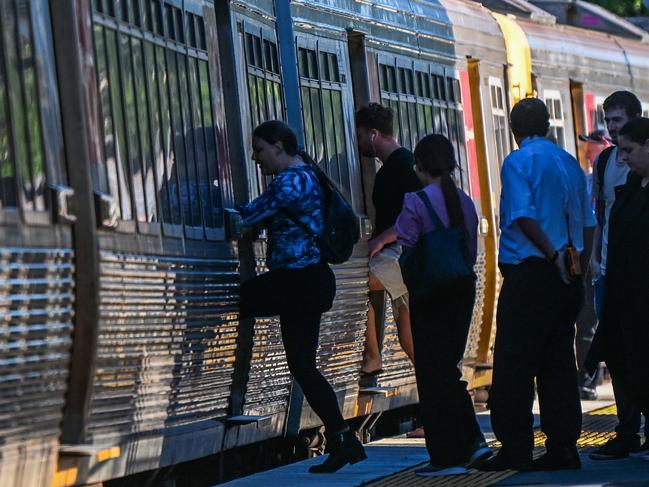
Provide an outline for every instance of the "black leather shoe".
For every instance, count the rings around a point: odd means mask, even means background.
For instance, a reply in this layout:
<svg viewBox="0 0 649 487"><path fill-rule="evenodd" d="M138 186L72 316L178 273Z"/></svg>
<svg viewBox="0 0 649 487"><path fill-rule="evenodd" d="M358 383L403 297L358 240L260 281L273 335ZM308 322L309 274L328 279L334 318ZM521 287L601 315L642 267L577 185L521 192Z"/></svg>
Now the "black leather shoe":
<svg viewBox="0 0 649 487"><path fill-rule="evenodd" d="M579 455L575 448L563 447L550 450L532 463L531 470L536 471L572 470L579 469L581 468L581 463Z"/></svg>
<svg viewBox="0 0 649 487"><path fill-rule="evenodd" d="M508 455L499 452L497 455L487 460L476 468L479 470L484 471L500 471L511 470L522 471L529 470L531 463L531 459L514 458Z"/></svg>
<svg viewBox="0 0 649 487"><path fill-rule="evenodd" d="M326 460L321 464L313 466L309 468L309 473L331 473L335 472L347 464L354 464L367 458L364 448L353 431L346 432L328 437L331 447L331 452Z"/></svg>

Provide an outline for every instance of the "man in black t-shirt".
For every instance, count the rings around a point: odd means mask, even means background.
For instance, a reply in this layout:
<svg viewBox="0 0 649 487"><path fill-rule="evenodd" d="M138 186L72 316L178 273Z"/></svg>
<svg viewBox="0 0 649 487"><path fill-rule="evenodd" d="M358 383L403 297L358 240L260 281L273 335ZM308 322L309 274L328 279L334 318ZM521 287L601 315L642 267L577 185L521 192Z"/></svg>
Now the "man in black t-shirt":
<svg viewBox="0 0 649 487"><path fill-rule="evenodd" d="M414 363L414 351L410 326L407 289L403 281L398 260L402 250L398 243L394 226L402 207L405 193L416 191L422 188L414 169L414 156L410 151L400 146L393 134L393 126L394 114L392 109L373 103L360 109L355 116L359 150L362 156L376 158L383 164L376 175L372 196L375 213L374 232L369 244L370 259L369 266L370 270L369 281L371 304L368 316L366 343L361 374L365 376L375 375L381 371L382 362L379 337L383 331L377 329L377 323L383 324L382 307L375 305L384 299L383 291L387 291L391 296L393 313L397 326L400 344L410 359Z"/></svg>

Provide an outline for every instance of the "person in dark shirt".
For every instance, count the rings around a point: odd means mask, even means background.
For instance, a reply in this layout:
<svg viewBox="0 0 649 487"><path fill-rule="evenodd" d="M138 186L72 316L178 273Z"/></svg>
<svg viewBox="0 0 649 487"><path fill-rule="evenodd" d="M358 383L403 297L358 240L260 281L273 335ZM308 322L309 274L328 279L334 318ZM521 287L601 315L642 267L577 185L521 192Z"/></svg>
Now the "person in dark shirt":
<svg viewBox="0 0 649 487"><path fill-rule="evenodd" d="M383 316L376 316L383 311L376 303L383 303L383 292L387 291L391 298L393 314L397 325L400 345L414 364L414 349L410 324L407 289L403 281L398 261L401 251L394 226L402 208L405 194L421 189L421 184L414 170L414 156L410 151L402 147L394 137L393 126L394 114L392 110L379 104L373 103L360 109L356 115L356 124L359 150L362 156L376 158L383 164L376 175L372 198L375 209L375 218L373 236L369 243L370 270L369 281L371 307L368 314L366 341L361 376L373 376L382 371L382 362L379 337L383 331L377 329L377 323L383 323Z"/></svg>

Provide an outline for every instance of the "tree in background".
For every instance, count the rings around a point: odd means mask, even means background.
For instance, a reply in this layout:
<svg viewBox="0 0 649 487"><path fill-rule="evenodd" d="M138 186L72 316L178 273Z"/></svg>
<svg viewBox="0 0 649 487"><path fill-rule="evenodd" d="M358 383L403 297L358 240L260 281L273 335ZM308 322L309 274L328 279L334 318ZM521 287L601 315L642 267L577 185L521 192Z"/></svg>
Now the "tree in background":
<svg viewBox="0 0 649 487"><path fill-rule="evenodd" d="M616 14L622 16L629 16L648 15L649 11L645 5L649 2L645 2L643 6L643 0L591 0L590 3L594 3L604 7Z"/></svg>

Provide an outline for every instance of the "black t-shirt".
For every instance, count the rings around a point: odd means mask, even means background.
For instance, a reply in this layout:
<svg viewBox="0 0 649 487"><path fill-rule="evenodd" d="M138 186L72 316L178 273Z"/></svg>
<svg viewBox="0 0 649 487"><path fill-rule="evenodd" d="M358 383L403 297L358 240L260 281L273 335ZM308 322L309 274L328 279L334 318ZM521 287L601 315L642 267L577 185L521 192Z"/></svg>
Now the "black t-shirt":
<svg viewBox="0 0 649 487"><path fill-rule="evenodd" d="M405 193L421 190L422 186L414 170L414 155L407 149L402 147L394 151L383 164L376 175L372 198L376 213L376 218L373 235L375 237L395 224L402 208Z"/></svg>

